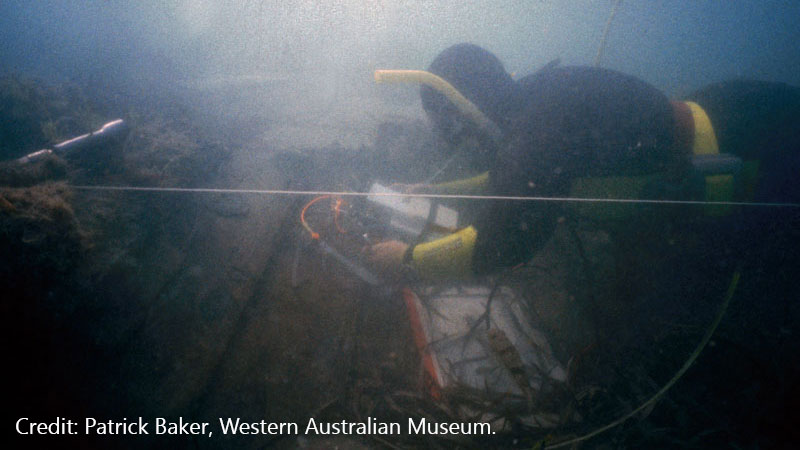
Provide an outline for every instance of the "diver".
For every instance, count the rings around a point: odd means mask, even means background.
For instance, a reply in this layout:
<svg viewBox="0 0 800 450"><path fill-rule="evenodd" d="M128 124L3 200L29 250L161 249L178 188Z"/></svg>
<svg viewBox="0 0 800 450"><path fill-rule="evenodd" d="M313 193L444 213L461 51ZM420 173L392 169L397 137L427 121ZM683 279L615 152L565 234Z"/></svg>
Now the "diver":
<svg viewBox="0 0 800 450"><path fill-rule="evenodd" d="M530 199L471 201L472 224L435 240L403 242L393 239L365 248L365 258L388 279L421 281L403 292L419 353L434 387L466 386L522 399L522 409L532 413L530 398L544 399L538 410L548 412L547 404L565 404L564 391L579 370L571 363L588 349L596 348L603 363L616 365L615 350L648 347L660 326L679 314L705 318L710 305L727 290L733 295L740 271L749 273L737 302L753 302L759 317L772 316L765 327L791 330L778 321L791 321L793 300L797 299L796 271L800 264L800 215L797 208L741 207L734 202L800 204L800 189L795 180L800 171L800 89L783 84L752 81L729 81L705 87L682 101L673 101L650 84L629 75L597 67L561 67L555 62L515 82L495 55L473 44L458 44L439 53L427 71L441 78L451 89L423 83L420 96L429 121L453 154L469 158L469 173L453 181L404 186L407 192L433 194L473 194ZM586 325L586 336L555 335L543 318L526 312L526 294L504 277L543 249L563 221L568 227L580 221L609 234L614 272L603 298L589 294L574 304L592 317L577 319L578 329ZM451 91L458 91L493 124L486 127ZM570 202L573 198L635 200L630 203ZM597 364L588 378L604 377L603 364ZM764 346L755 346L750 356L764 354ZM637 203L638 198L668 203ZM531 423L541 425L541 413ZM675 205L674 200L693 203Z"/></svg>
<svg viewBox="0 0 800 450"><path fill-rule="evenodd" d="M751 81L735 81L716 84L695 92L688 101L672 101L654 87L630 75L595 67L561 67L554 63L515 82L495 55L473 44L457 44L438 54L428 70L451 84L500 128L501 138L491 141L442 94L424 85L421 90L422 104L436 131L456 150L472 139L473 158L487 170L471 178L435 185L415 185L410 188L418 193L483 193L488 195L522 197L594 197L601 194L613 198L727 201L800 202L800 191L793 182L800 169L800 89L783 84ZM437 241L421 243L382 242L365 250L366 257L385 273L397 273L409 266L424 280L481 276L528 261L547 242L566 207L558 202L526 201L481 202L475 223ZM767 214L749 214L746 220L736 220L736 233L747 235L771 220ZM702 214L719 217L732 211L728 206L709 206ZM614 217L619 229L631 230L633 217ZM733 165L721 152L733 156Z"/></svg>

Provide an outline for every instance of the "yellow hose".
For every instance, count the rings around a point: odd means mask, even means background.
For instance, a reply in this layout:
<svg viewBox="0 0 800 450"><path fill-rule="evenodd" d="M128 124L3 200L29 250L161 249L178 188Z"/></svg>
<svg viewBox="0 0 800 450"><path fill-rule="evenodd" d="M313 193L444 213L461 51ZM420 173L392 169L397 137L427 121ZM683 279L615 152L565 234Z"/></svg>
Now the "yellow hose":
<svg viewBox="0 0 800 450"><path fill-rule="evenodd" d="M377 83L412 83L425 85L430 87L442 94L456 106L459 111L470 119L482 129L489 132L494 137L499 136L500 132L496 124L484 114L471 102L449 83L442 78L430 72L419 70L376 70L374 73L374 78Z"/></svg>

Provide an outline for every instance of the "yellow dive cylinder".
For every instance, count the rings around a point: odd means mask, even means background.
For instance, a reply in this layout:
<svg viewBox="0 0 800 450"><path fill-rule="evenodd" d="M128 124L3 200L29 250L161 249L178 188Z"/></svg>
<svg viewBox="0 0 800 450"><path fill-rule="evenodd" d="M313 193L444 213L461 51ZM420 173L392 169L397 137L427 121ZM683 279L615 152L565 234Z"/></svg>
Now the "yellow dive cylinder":
<svg viewBox="0 0 800 450"><path fill-rule="evenodd" d="M708 116L701 106L696 103L688 101L684 103L690 108L695 130L692 152L695 157L717 156L720 154L717 139L711 122ZM710 202L731 201L734 195L734 174L716 174L705 176L705 200ZM730 213L732 207L728 205L709 205L706 209L706 215L721 216Z"/></svg>

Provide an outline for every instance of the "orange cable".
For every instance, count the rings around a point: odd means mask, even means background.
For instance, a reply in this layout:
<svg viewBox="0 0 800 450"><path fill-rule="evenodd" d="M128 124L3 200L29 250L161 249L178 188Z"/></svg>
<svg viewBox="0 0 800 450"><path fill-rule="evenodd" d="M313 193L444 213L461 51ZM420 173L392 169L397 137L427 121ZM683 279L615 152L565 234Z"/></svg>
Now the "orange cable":
<svg viewBox="0 0 800 450"><path fill-rule="evenodd" d="M338 197L335 199L335 203L333 207L334 211L334 224L338 232L343 234L347 232L339 225L338 219L341 211L341 206L347 204L344 200Z"/></svg>
<svg viewBox="0 0 800 450"><path fill-rule="evenodd" d="M330 195L322 195L314 198L303 207L300 217L302 226L310 233L312 239L317 240L320 238L319 234L313 231L306 221L305 214L308 208L312 205L318 201L323 199L333 197Z"/></svg>

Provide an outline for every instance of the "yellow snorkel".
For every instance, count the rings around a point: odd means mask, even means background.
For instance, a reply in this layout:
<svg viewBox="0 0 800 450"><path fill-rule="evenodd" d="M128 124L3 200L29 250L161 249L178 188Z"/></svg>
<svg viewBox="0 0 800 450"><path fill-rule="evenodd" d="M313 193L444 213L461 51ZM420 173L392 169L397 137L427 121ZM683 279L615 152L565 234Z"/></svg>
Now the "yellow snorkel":
<svg viewBox="0 0 800 450"><path fill-rule="evenodd" d="M411 83L425 85L432 88L446 97L461 113L467 117L481 129L486 132L493 138L499 138L501 134L499 127L462 94L444 79L430 72L419 70L375 70L374 74L374 78L377 83Z"/></svg>

